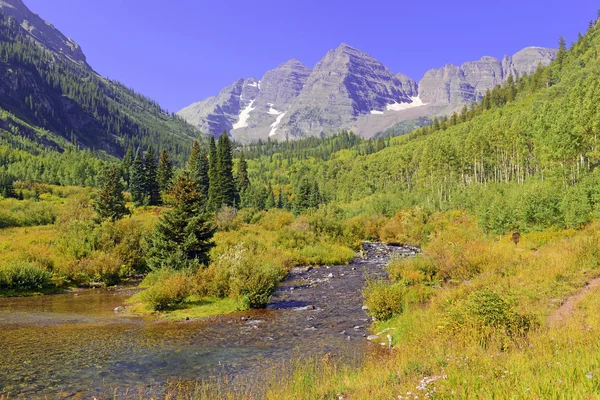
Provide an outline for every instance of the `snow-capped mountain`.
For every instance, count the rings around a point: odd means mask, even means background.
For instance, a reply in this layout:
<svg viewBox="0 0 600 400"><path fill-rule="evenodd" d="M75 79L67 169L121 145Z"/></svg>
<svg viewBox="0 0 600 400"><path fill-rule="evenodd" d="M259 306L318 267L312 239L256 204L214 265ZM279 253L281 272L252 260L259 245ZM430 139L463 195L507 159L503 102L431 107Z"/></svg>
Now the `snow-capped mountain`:
<svg viewBox="0 0 600 400"><path fill-rule="evenodd" d="M535 71L539 64L548 65L554 58L556 50L529 46L512 56L505 56L502 61L492 57L484 57L477 61L464 63L460 66L449 65L428 71L419 83L400 73L395 74L370 55L344 44L328 52L311 70L296 60L290 60L269 71L260 79L240 79L217 95L184 108L178 114L207 134L217 135L226 130L235 138L244 141L272 138L279 139L295 139L304 137L328 135L348 128L365 137L371 137L401 122L450 113L466 104L481 99L487 90L505 81L509 75L517 76Z"/></svg>

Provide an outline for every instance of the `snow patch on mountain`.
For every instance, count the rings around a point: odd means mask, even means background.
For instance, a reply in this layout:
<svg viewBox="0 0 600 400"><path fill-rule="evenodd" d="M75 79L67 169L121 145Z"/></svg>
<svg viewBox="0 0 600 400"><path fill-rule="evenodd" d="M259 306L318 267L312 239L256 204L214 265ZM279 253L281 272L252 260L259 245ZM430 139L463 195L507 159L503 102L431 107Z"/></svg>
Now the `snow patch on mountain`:
<svg viewBox="0 0 600 400"><path fill-rule="evenodd" d="M397 102L390 104L387 105L386 109L389 111L399 111L412 108L423 106L429 104L427 103L423 103L421 99L417 96L418 97L411 97L411 102L409 103L397 103Z"/></svg>
<svg viewBox="0 0 600 400"><path fill-rule="evenodd" d="M254 110L253 105L255 100L252 100L240 113L238 122L232 125L232 129L238 129L243 128L248 126L248 120L250 112Z"/></svg>
<svg viewBox="0 0 600 400"><path fill-rule="evenodd" d="M269 134L270 137L274 136L280 123L284 116L285 116L286 112L282 112L277 118L276 120L272 125L271 123L271 128L272 128Z"/></svg>
<svg viewBox="0 0 600 400"><path fill-rule="evenodd" d="M279 115L283 113L279 111L274 108L272 103L268 103L269 107L268 114L273 115Z"/></svg>
<svg viewBox="0 0 600 400"><path fill-rule="evenodd" d="M377 110L373 110L369 113L371 114L378 115L384 114L384 112L382 111Z"/></svg>

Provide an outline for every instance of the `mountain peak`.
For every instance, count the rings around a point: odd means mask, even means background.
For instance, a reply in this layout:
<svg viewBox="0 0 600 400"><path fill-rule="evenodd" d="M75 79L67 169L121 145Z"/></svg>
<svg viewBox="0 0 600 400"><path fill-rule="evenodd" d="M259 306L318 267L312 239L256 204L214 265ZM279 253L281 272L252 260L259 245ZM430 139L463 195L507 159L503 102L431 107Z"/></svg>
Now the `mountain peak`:
<svg viewBox="0 0 600 400"><path fill-rule="evenodd" d="M303 63L298 60L294 58L292 58L279 65L277 68L307 68Z"/></svg>
<svg viewBox="0 0 600 400"><path fill-rule="evenodd" d="M359 51L359 50L345 43L341 43L334 51Z"/></svg>

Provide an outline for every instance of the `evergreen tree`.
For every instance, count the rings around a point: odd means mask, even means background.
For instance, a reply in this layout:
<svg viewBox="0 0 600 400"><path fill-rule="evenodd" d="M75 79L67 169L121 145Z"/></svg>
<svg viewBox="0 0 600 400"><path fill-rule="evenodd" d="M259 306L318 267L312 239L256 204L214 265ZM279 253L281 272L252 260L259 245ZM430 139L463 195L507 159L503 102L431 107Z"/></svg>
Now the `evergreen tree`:
<svg viewBox="0 0 600 400"><path fill-rule="evenodd" d="M152 271L167 268L177 270L195 268L202 264L206 265L209 261L209 251L214 245L212 240L215 230L204 213L205 205L205 198L198 190L197 185L186 170L178 179L172 188L170 197L173 201L173 208L160 216L149 242L147 262Z"/></svg>
<svg viewBox="0 0 600 400"><path fill-rule="evenodd" d="M562 35L559 39L559 48L556 54L555 59L559 71L562 70L563 65L567 52L566 45L566 41L565 39Z"/></svg>
<svg viewBox="0 0 600 400"><path fill-rule="evenodd" d="M215 141L214 136L211 136L209 142L209 153L208 157L209 163L208 175L209 179L208 198L208 208L215 210L219 207L217 207L219 188L218 190L217 167L217 150Z"/></svg>
<svg viewBox="0 0 600 400"><path fill-rule="evenodd" d="M209 177L209 162L208 157L204 149L202 149L197 141L193 145L191 154L187 164L187 169L190 173L190 177L197 183L199 191L208 199L210 182Z"/></svg>
<svg viewBox="0 0 600 400"><path fill-rule="evenodd" d="M146 194L146 178L144 168L143 157L140 149L138 148L136 155L130 168L130 172L129 174L130 178L129 182L131 196L134 203L137 206L143 205L149 203Z"/></svg>
<svg viewBox="0 0 600 400"><path fill-rule="evenodd" d="M247 163L244 156L244 155L243 151L240 155L240 157L238 165L238 187L240 191L240 192L248 187L250 184L249 177L248 179Z"/></svg>
<svg viewBox="0 0 600 400"><path fill-rule="evenodd" d="M217 191L217 196L215 205L218 209L223 205L234 206L238 205L239 200L235 182L233 175L233 159L231 142L226 132L224 132L219 138L217 146L216 172L217 180L216 179Z"/></svg>
<svg viewBox="0 0 600 400"><path fill-rule="evenodd" d="M144 172L144 190L148 200L148 205L155 206L161 203L160 189L157 177L157 163L152 146L150 146L147 151L145 155Z"/></svg>
<svg viewBox="0 0 600 400"><path fill-rule="evenodd" d="M127 187L129 187L130 175L129 171L133 163L133 151L131 147L129 145L121 163L121 169L122 175L127 185Z"/></svg>
<svg viewBox="0 0 600 400"><path fill-rule="evenodd" d="M160 155L158 167L157 172L157 179L160 192L167 192L170 188L172 182L173 176L173 167L168 154L167 150L162 150Z"/></svg>
<svg viewBox="0 0 600 400"><path fill-rule="evenodd" d="M468 114L469 112L467 106L468 105L464 105L461 111L460 116L460 121L464 123L465 122L466 122L468 118Z"/></svg>
<svg viewBox="0 0 600 400"><path fill-rule="evenodd" d="M268 210L274 208L276 205L274 194L270 183L268 183L266 191L267 195L265 201L265 209Z"/></svg>
<svg viewBox="0 0 600 400"><path fill-rule="evenodd" d="M2 166L0 169L0 196L7 198L12 198L17 197L14 190L14 186L15 178L11 175L6 172Z"/></svg>
<svg viewBox="0 0 600 400"><path fill-rule="evenodd" d="M129 213L125 201L123 194L124 188L120 178L122 177L120 168L115 165L111 165L105 172L102 178L102 186L94 206L100 220L108 220L115 221L120 219Z"/></svg>
<svg viewBox="0 0 600 400"><path fill-rule="evenodd" d="M200 146L198 141L194 141L190 155L187 162L186 168L189 172L192 179L196 178L195 177L196 171L198 171L199 167Z"/></svg>

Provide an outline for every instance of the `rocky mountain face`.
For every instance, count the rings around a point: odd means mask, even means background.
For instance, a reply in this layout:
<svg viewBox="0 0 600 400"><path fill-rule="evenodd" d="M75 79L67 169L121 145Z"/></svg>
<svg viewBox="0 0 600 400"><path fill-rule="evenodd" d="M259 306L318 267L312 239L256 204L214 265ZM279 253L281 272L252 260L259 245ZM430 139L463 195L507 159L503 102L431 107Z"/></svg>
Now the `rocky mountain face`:
<svg viewBox="0 0 600 400"><path fill-rule="evenodd" d="M502 61L496 58L487 56L473 62L467 62L460 66L448 65L439 69L433 69L427 72L419 84L419 97L425 102L433 104L464 104L479 100L484 96L487 89L491 89L498 84L502 84L511 74L515 79L525 73L530 74L534 72L539 64L547 65L555 58L556 50L536 47L528 47L511 56L505 56Z"/></svg>
<svg viewBox="0 0 600 400"><path fill-rule="evenodd" d="M205 133L217 135L226 130L236 139L247 141L270 138L281 139L296 139L304 137L329 135L344 129L351 129L365 137L372 137L401 122L421 120L425 117L449 113L465 104L480 100L488 89L504 82L509 75L517 76L534 72L539 64L548 65L554 58L556 50L529 46L512 56L505 56L502 61L492 57L484 57L477 61L467 62L460 66L449 65L428 71L419 83L400 73L395 74L371 56L347 45L343 44L336 49L330 51L310 70L296 60L291 60L266 73L260 80L253 79L239 80L216 96L191 105L177 113Z"/></svg>
<svg viewBox="0 0 600 400"><path fill-rule="evenodd" d="M22 0L0 0L0 12L6 15L14 17L26 33L38 43L55 53L62 55L75 62L89 67L87 63L85 55L79 45L71 39L65 36L51 24L45 21L26 7Z"/></svg>

